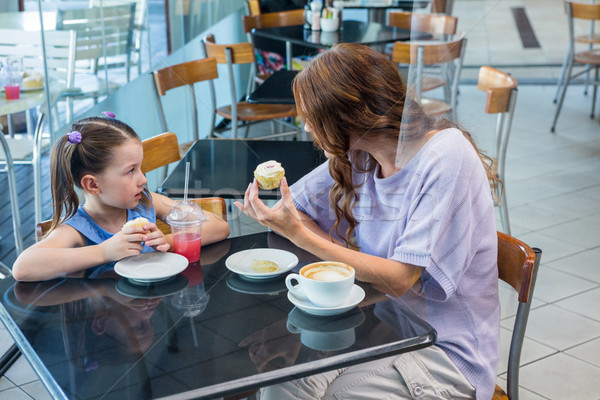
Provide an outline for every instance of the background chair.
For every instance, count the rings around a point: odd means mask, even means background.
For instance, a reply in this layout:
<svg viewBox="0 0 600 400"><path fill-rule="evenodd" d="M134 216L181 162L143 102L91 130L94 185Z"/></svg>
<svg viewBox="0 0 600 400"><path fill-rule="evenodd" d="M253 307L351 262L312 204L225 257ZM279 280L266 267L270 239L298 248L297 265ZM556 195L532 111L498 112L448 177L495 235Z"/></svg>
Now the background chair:
<svg viewBox="0 0 600 400"><path fill-rule="evenodd" d="M459 81L466 45L466 39L462 37L457 39L443 43L433 42L395 42L392 54L392 61L399 64L406 64L415 68L409 68L409 75L407 79L407 86L416 100L421 104L427 114L431 116L437 116L450 113L451 119L456 120L456 107ZM450 85L450 101L423 97L423 79L428 69L438 66L448 71L446 78Z"/></svg>
<svg viewBox="0 0 600 400"><path fill-rule="evenodd" d="M98 97L107 95L117 89L121 85L108 80L108 69L111 65L107 63L107 57L125 57L125 64L130 65L134 26L135 3L130 3L123 5L77 9L59 9L57 15L56 30L75 30L77 34L75 81L73 90L67 93L69 111L72 116L72 99L85 99L92 98L96 102ZM104 64L105 75L103 79L98 76L100 59ZM126 72L127 82L130 77L130 72L128 67Z"/></svg>
<svg viewBox="0 0 600 400"><path fill-rule="evenodd" d="M119 3L129 4L133 2L135 3L135 14L134 16L132 53L136 54L135 60L128 58L129 64L126 64L127 72L132 65L137 65L138 75L141 75L142 71L141 51L143 46L147 49L149 66L152 66L152 61L151 38L148 23L148 0L113 0L109 3L112 5ZM98 7L103 4L104 0L90 0L90 7ZM127 74L127 81L129 82L129 74ZM143 37L145 32L145 40Z"/></svg>
<svg viewBox="0 0 600 400"><path fill-rule="evenodd" d="M533 292L542 253L540 249L532 248L519 240L498 231L498 265L499 279L509 284L518 294L518 304L512 336L510 344L507 374L507 395L497 384L492 400L518 400L519 374L520 358L530 309L533 298Z"/></svg>
<svg viewBox="0 0 600 400"><path fill-rule="evenodd" d="M211 133L215 126L215 115L216 103L214 86L212 80L218 78L218 72L215 58L207 58L183 63L163 68L153 72L154 81L159 109L159 115L161 122L163 131L167 131L167 126L165 114L162 104L161 97L165 95L167 91L183 86L187 86L189 90L190 100L193 109L191 111L193 120L194 134L194 140L199 140L198 113L194 84L203 81L209 81L210 89L210 103L212 119L211 122Z"/></svg>
<svg viewBox="0 0 600 400"><path fill-rule="evenodd" d="M582 35L578 35L574 38L576 43L584 44L588 44L588 50L592 50L595 45L600 45L600 34L595 33L595 20L590 20L589 26L589 30L586 34ZM569 54L567 54L563 62L560 76L557 82L556 93L553 101L556 105L560 92L560 90L564 82L565 77L564 76L569 59ZM590 65L586 65L586 79L590 79L589 78ZM586 82L584 89L584 95L587 95L587 88L588 84ZM596 0L589 0L589 3L594 3Z"/></svg>
<svg viewBox="0 0 600 400"><path fill-rule="evenodd" d="M413 13L397 11L388 12L387 25L392 27L416 31L425 33L429 33L433 35L432 42L446 42L452 39L456 32L458 21L456 17L440 14L429 14ZM422 80L421 92L425 92L444 86L444 100L449 103L451 94L450 80L451 74L455 72L446 68L442 68L435 72L435 77L430 74L435 68L428 68L427 73ZM389 51L392 52L393 44Z"/></svg>
<svg viewBox="0 0 600 400"><path fill-rule="evenodd" d="M431 0L431 13L439 13L443 14L450 15L452 14L453 6L453 0Z"/></svg>
<svg viewBox="0 0 600 400"><path fill-rule="evenodd" d="M505 186L505 167L506 153L516 101L518 89L518 83L516 79L503 72L487 66L480 67L477 88L482 91L487 92L485 112L491 114L498 114L495 135L495 146L493 156L492 169L495 176L499 181L493 185L495 204L499 209L504 233L510 234L510 225L509 220Z"/></svg>
<svg viewBox="0 0 600 400"><path fill-rule="evenodd" d="M252 14L243 16L243 20L244 32L248 35L248 40L254 47L255 56L260 52L252 34L252 29L262 29L300 25L304 25L304 10L301 9L277 12ZM256 76L257 83L261 83L270 75L268 74L260 74ZM266 40L268 47L272 45L277 47L281 45L280 43L270 43ZM266 51L271 49L262 49Z"/></svg>
<svg viewBox="0 0 600 400"><path fill-rule="evenodd" d="M0 164L5 164L7 173L14 178L14 170L11 164L32 164L34 177L34 194L36 223L42 219L41 178L41 153L49 144L49 139L43 138L43 123L47 112L53 112L54 125L59 126L59 118L55 107L55 102L63 92L72 89L74 82L75 42L76 38L75 31L46 31L45 35L46 55L48 74L45 83L49 88L52 105L48 106L44 101L40 101L39 116L33 134L21 139L4 138L11 158L11 163L8 162L7 150L0 151ZM25 69L43 73L44 69L43 58L43 52L40 32L4 29L0 29L0 57L13 56L22 56ZM17 200L15 191L11 191L11 203L16 204ZM20 228L20 219L15 213L12 220L17 219ZM16 251L20 252L22 244L18 242ZM45 99L43 92L38 93ZM20 234L20 229L16 233Z"/></svg>
<svg viewBox="0 0 600 400"><path fill-rule="evenodd" d="M562 76L559 82L560 90L560 95L553 123L551 128L551 132L555 132L556 125L563 103L566 91L569 84L572 80L587 72L587 68L574 74L572 70L575 63L590 67L595 70L595 78L592 80L585 78L584 83L594 85L591 114L591 119L594 118L597 90L600 80L599 74L600 64L600 49L590 49L576 53L575 48L578 39L575 33L575 20L585 20L593 22L600 19L600 3L580 3L568 0L565 0L565 6L568 19L569 41L569 46L566 59L566 66L563 70ZM594 40L592 35L591 40Z"/></svg>
<svg viewBox="0 0 600 400"><path fill-rule="evenodd" d="M247 0L245 3L247 16L248 15L254 16L257 15L261 15L260 2L259 0Z"/></svg>
<svg viewBox="0 0 600 400"><path fill-rule="evenodd" d="M233 104L217 108L216 113L231 122L232 138L238 138L238 125L240 121L246 126L245 136L247 136L249 124L264 121L276 121L292 129L291 131L272 135L272 137L299 133L300 131L296 126L284 122L283 118L295 118L297 114L295 105L279 104L255 104L244 101L238 102L233 64L250 64L250 73L246 93L246 97L250 94L255 85L254 79L255 73L255 57L252 43L241 43L226 45L216 44L212 34L202 40L206 57L213 57L218 64L226 64L228 73L231 103ZM211 136L215 134L216 130L213 124Z"/></svg>

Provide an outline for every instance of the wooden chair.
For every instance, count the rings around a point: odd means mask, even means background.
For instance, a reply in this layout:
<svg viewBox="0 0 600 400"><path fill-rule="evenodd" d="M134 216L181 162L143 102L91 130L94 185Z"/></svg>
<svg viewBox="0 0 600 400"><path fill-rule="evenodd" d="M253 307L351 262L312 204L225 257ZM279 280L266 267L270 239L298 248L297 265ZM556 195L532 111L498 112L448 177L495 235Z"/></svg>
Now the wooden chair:
<svg viewBox="0 0 600 400"><path fill-rule="evenodd" d="M499 279L509 284L518 294L518 304L512 336L510 344L507 374L507 394L497 384L492 400L518 400L519 374L520 357L530 309L533 298L533 292L542 252L536 248L532 248L519 240L498 231L498 265Z"/></svg>
<svg viewBox="0 0 600 400"><path fill-rule="evenodd" d="M245 3L247 16L248 15L253 16L259 15L261 14L260 1L258 0L247 0Z"/></svg>
<svg viewBox="0 0 600 400"><path fill-rule="evenodd" d="M189 95L189 101L192 106L191 115L192 113L194 132L194 140L199 140L198 114L195 89L194 84L198 82L209 81L211 98L210 99L212 121L211 122L211 131L215 127L215 115L216 103L214 86L212 80L218 78L217 64L215 58L206 58L187 62L163 68L153 72L154 81L156 92L160 118L163 131L168 131L167 126L166 119L161 99L168 91L183 86L187 86Z"/></svg>
<svg viewBox="0 0 600 400"><path fill-rule="evenodd" d="M231 122L232 138L238 138L238 125L240 121L246 126L246 136L250 123L266 121L276 121L291 128L290 132L279 133L275 136L280 136L300 133L299 129L294 125L288 124L281 120L288 118L295 118L297 114L295 105L281 104L255 104L244 101L237 102L238 97L233 69L233 64L250 64L250 76L246 93L247 97L254 87L255 66L255 58L254 49L251 43L224 44L216 44L212 34L202 40L205 56L214 58L218 64L225 64L227 67L229 82L231 105L216 108L216 113ZM210 136L216 132L214 125Z"/></svg>
<svg viewBox="0 0 600 400"><path fill-rule="evenodd" d="M431 13L439 13L443 14L450 15L452 14L453 4L453 0L431 0Z"/></svg>
<svg viewBox="0 0 600 400"><path fill-rule="evenodd" d="M575 35L575 43L588 45L588 50L592 50L595 46L600 45L600 34L595 33L595 21L590 19L589 30L586 34L582 35ZM560 76L558 80L555 94L553 102L556 104L563 84L565 79L565 74L569 59L570 54L567 53L563 62ZM586 81L589 77L590 65L586 65ZM587 88L588 84L586 83L584 87L584 94L587 95ZM590 3L594 3L596 0L589 0Z"/></svg>
<svg viewBox="0 0 600 400"><path fill-rule="evenodd" d="M502 224L504 232L510 235L510 227L505 187L504 183L505 179L505 165L506 153L512 122L518 90L518 83L516 79L503 72L487 66L480 67L477 88L482 91L487 92L485 112L489 114L498 114L495 135L495 148L492 156L493 160L492 167L495 176L499 181L493 185L495 196L495 205L499 207Z"/></svg>
<svg viewBox="0 0 600 400"><path fill-rule="evenodd" d="M463 37L443 43L435 42L394 42L392 61L399 64L406 64L410 66L407 82L407 86L416 100L421 104L427 114L431 116L437 116L450 113L451 119L456 120L456 107L459 81L466 45L466 38ZM426 73L426 68L430 68L438 66L454 72L446 78L450 81L450 101L423 97L423 78Z"/></svg>
<svg viewBox="0 0 600 400"><path fill-rule="evenodd" d="M161 167L165 167L162 181L166 176L166 166L181 159L181 152L177 137L173 132L167 132L147 139L142 142L144 155L141 169L144 174Z"/></svg>
<svg viewBox="0 0 600 400"><path fill-rule="evenodd" d="M560 95L553 123L551 128L551 132L555 132L556 124L563 104L566 91L569 84L572 80L587 72L587 68L577 73L573 73L573 67L575 63L595 69L595 78L592 80L585 78L584 83L594 85L591 114L589 117L594 118L597 90L600 80L599 74L600 66L600 49L589 49L585 51L576 52L576 44L579 40L575 33L575 20L583 20L593 22L600 20L600 3L584 3L565 0L565 6L568 19L569 41L569 46L566 58L566 66L563 70L562 76L559 82L560 90ZM594 36L590 36L590 41L594 40ZM563 82L561 86L560 82Z"/></svg>
<svg viewBox="0 0 600 400"><path fill-rule="evenodd" d="M440 14L426 14L397 11L390 11L388 14L387 25L392 27L416 31L425 33L429 33L433 35L432 41L445 42L452 39L456 32L458 21L456 17ZM436 72L435 76L427 74L423 77L421 91L426 92L444 86L445 101L449 103L451 94L450 79L449 75L454 72L446 68Z"/></svg>

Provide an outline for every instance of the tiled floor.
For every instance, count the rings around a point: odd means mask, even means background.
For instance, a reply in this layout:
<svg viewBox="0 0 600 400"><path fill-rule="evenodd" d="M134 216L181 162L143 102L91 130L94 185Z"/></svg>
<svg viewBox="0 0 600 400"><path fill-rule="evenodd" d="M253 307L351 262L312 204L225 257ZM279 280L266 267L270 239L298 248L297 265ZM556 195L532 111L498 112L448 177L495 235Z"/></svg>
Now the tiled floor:
<svg viewBox="0 0 600 400"><path fill-rule="evenodd" d="M583 95L583 87L577 86L570 88L555 135L549 131L555 107L552 101L555 89L553 85L521 84L509 147L506 186L513 235L543 250L542 263L539 273L522 358L520 381L522 399L600 399L600 275L600 121L588 118L592 98ZM469 41L463 77L467 83L475 79L478 66L484 64L501 67L510 72L524 83L549 83L557 77L566 47L566 24L561 0L455 0L454 13L460 20L459 29L466 32ZM495 119L483 113L485 97L474 85L464 84L460 89L458 117L465 127L469 129L483 148L490 148ZM0 399L45 399L49 396L22 356L0 381ZM522 49L509 7L525 7L541 46L537 49ZM502 355L506 356L515 302L504 285L501 289L503 310L502 331ZM241 225L242 233L249 233L261 228L243 218ZM10 340L3 326L0 330L0 353L9 345ZM504 375L500 373L498 383L504 385ZM507 359L503 357L499 370L505 367Z"/></svg>

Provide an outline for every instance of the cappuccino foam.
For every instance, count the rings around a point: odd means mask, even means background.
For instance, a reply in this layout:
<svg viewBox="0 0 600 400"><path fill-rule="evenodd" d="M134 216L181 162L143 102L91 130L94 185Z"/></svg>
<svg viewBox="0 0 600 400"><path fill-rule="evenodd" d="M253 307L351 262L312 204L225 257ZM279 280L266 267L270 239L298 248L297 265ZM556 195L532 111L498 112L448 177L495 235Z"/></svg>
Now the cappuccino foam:
<svg viewBox="0 0 600 400"><path fill-rule="evenodd" d="M341 280L347 278L350 274L348 269L340 266L332 265L322 265L320 266L316 266L307 270L302 274L307 278L320 281L334 281Z"/></svg>

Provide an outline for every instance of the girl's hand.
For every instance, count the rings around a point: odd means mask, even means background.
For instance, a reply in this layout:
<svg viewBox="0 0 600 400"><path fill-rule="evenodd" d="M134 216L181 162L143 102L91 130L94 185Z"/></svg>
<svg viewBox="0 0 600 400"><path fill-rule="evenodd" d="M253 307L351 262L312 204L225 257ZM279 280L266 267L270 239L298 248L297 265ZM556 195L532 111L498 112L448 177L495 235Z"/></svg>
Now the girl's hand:
<svg viewBox="0 0 600 400"><path fill-rule="evenodd" d="M97 245L103 249L105 256L107 262L117 261L123 258L130 256L139 255L143 247L141 243L144 239L143 238L145 231L142 227L129 227L116 233L109 239Z"/></svg>
<svg viewBox="0 0 600 400"><path fill-rule="evenodd" d="M300 215L296 209L285 177L283 177L280 187L282 198L272 209L266 206L258 196L258 184L256 179L250 184L244 195L244 204L237 202L234 203L239 209L251 218L290 239L304 227Z"/></svg>
<svg viewBox="0 0 600 400"><path fill-rule="evenodd" d="M152 247L157 251L165 252L169 250L170 246L163 232L159 230L155 223L149 223L144 225L145 234L142 238L146 245Z"/></svg>

